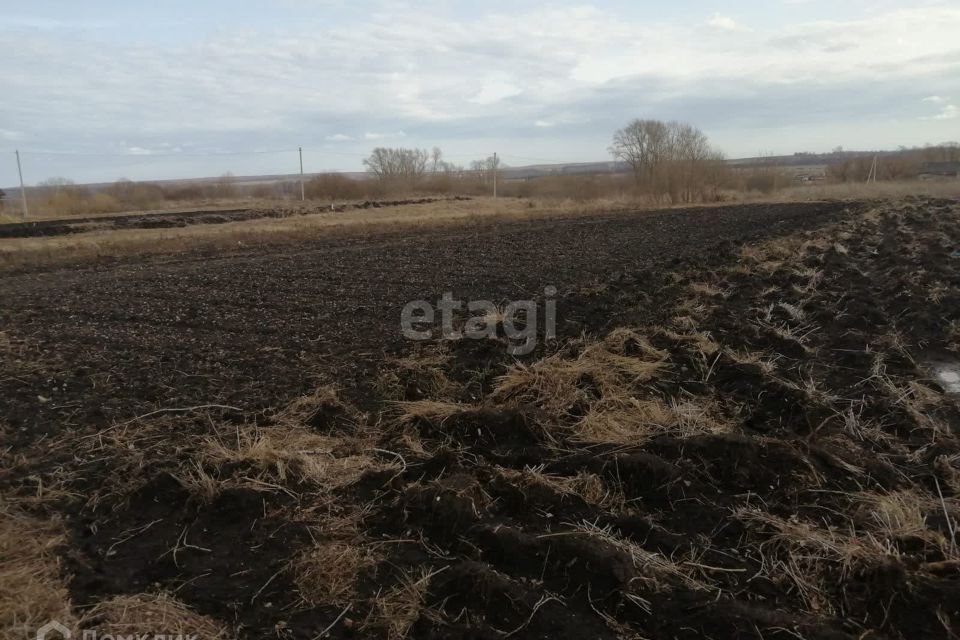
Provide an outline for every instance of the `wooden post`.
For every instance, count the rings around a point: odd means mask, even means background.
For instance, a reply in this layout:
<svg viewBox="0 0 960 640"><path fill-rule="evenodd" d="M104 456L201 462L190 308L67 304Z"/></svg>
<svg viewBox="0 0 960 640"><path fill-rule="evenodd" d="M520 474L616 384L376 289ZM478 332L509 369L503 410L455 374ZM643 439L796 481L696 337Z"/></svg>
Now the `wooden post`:
<svg viewBox="0 0 960 640"><path fill-rule="evenodd" d="M300 180L301 202L305 201L304 176L303 162L302 151L302 147L297 148L299 152L300 166Z"/></svg>
<svg viewBox="0 0 960 640"><path fill-rule="evenodd" d="M24 185L20 158L18 149L15 153L17 161L18 170L21 192L23 207L22 216L22 220L26 221L28 217L28 209L27 198Z"/></svg>

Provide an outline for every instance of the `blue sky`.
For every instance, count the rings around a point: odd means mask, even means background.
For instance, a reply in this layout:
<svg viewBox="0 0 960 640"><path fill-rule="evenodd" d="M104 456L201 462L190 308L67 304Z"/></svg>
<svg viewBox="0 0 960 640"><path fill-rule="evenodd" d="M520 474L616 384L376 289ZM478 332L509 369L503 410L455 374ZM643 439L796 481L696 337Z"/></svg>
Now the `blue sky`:
<svg viewBox="0 0 960 640"><path fill-rule="evenodd" d="M960 2L773 0L765 3L729 2L487 3L306 0L120 2L116 0L0 2L0 185L16 183L15 147L22 150L27 183L61 175L80 182L296 171L296 148L303 145L307 171L360 170L362 157L376 145L442 147L451 161L465 164L496 150L512 165L606 159L611 132L634 117L682 119L700 126L729 157L810 150L886 148L958 140L960 127Z"/></svg>

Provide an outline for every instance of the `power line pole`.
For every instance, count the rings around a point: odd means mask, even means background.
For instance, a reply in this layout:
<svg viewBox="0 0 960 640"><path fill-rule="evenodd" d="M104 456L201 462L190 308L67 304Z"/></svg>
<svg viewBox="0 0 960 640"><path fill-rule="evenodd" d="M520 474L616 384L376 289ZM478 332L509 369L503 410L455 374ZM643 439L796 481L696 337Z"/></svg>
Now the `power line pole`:
<svg viewBox="0 0 960 640"><path fill-rule="evenodd" d="M494 152L493 157L493 198L497 198L497 181L498 163L498 159L497 152Z"/></svg>
<svg viewBox="0 0 960 640"><path fill-rule="evenodd" d="M305 199L304 180L303 158L302 153L302 147L298 147L300 163L300 183L301 199L302 203Z"/></svg>
<svg viewBox="0 0 960 640"><path fill-rule="evenodd" d="M15 153L17 161L18 170L21 192L23 207L22 216L22 220L26 221L28 217L28 209L27 198L24 185L20 158L18 149Z"/></svg>

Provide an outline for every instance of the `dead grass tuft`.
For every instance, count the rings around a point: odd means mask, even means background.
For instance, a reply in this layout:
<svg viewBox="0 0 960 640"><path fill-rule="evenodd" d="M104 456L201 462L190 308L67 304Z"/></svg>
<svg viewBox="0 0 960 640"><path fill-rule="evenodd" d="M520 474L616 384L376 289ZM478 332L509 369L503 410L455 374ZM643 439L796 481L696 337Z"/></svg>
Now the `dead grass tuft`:
<svg viewBox="0 0 960 640"><path fill-rule="evenodd" d="M186 637L190 636L207 640L225 639L231 637L227 629L219 623L195 612L168 594L141 594L130 596L118 596L102 602L93 607L84 617L84 624L94 627L100 636L137 636L144 633Z"/></svg>
<svg viewBox="0 0 960 640"><path fill-rule="evenodd" d="M313 394L303 396L290 403L277 417L281 423L299 427L306 425L311 425L325 420L339 422L343 424L355 427L361 424L364 418L360 413L341 399L338 388L332 384L319 387Z"/></svg>
<svg viewBox="0 0 960 640"><path fill-rule="evenodd" d="M45 521L30 516L9 504L0 503L0 636L7 638L31 638L38 627L54 619L69 627L76 627L77 622L71 611L69 593L60 567L57 550L65 540L59 521L54 520Z"/></svg>
<svg viewBox="0 0 960 640"><path fill-rule="evenodd" d="M691 400L684 401L638 400L632 397L623 399L609 399L596 402L591 405L586 415L573 426L573 440L590 444L616 444L630 446L639 444L657 435L668 433L681 437L705 433L722 433L730 430L730 425L718 417L718 413L713 403L703 400L698 402Z"/></svg>
<svg viewBox="0 0 960 640"><path fill-rule="evenodd" d="M611 526L601 527L594 523L584 521L573 526L570 532L597 539L627 554L640 574L634 580L655 591L669 591L678 586L689 590L706 590L711 588L702 578L672 559L657 553L648 551L636 543L622 536Z"/></svg>
<svg viewBox="0 0 960 640"><path fill-rule="evenodd" d="M936 513L942 507L939 503L911 490L902 490L884 494L868 492L862 492L851 496L856 507L854 519L862 528L888 543L895 546L898 541L921 540L926 544L939 549L945 557L956 556L956 551L951 541L939 531L929 528L927 524L927 513Z"/></svg>
<svg viewBox="0 0 960 640"><path fill-rule="evenodd" d="M693 282L687 285L687 289L694 295L708 297L725 297L726 293L724 290L720 289L709 283L705 282Z"/></svg>
<svg viewBox="0 0 960 640"><path fill-rule="evenodd" d="M439 426L450 417L466 411L470 411L474 407L461 403L430 400L418 400L420 401L398 402L394 403L398 414L398 422L402 425L411 425L423 421Z"/></svg>
<svg viewBox="0 0 960 640"><path fill-rule="evenodd" d="M588 405L598 398L624 398L632 395L628 392L637 385L649 381L667 366L667 353L653 347L644 337L629 329L617 329L601 341L589 343L582 341L572 344L569 352L561 352L531 364L517 363L497 380L494 397L501 400L516 400L537 406L559 420L568 415L571 408L577 405Z"/></svg>
<svg viewBox="0 0 960 640"><path fill-rule="evenodd" d="M304 602L312 606L336 605L343 606L352 601L356 594L355 589L360 572L373 567L380 559L367 547L340 541L322 542L307 551L293 562L292 568L299 593Z"/></svg>
<svg viewBox="0 0 960 640"><path fill-rule="evenodd" d="M619 488L610 488L599 475L582 470L573 476L562 476L544 473L542 465L537 467L527 467L521 471L503 468L498 471L502 476L521 486L537 485L548 488L560 495L578 496L588 504L599 506L609 510L615 513L621 511L626 503L626 497Z"/></svg>
<svg viewBox="0 0 960 640"><path fill-rule="evenodd" d="M380 628L385 630L388 640L402 640L407 637L412 626L419 619L423 606L423 600L428 590L431 578L440 571L430 572L425 568L421 568L419 574L403 573L398 584L376 598L374 602L374 607L364 624L364 628Z"/></svg>
<svg viewBox="0 0 960 640"><path fill-rule="evenodd" d="M713 336L708 332L703 331L691 330L681 333L672 330L668 328L662 328L657 331L665 337L676 342L690 344L696 347L697 351L704 355L713 355L720 350L720 345L714 341Z"/></svg>
<svg viewBox="0 0 960 640"><path fill-rule="evenodd" d="M446 375L445 368L450 358L449 354L439 351L425 353L386 360L386 367L377 379L377 387L384 397L390 400L404 400L413 397L430 398L436 400L452 400L460 396L463 390L462 385L453 381Z"/></svg>
<svg viewBox="0 0 960 640"><path fill-rule="evenodd" d="M733 515L766 538L756 548L762 565L760 573L775 583L793 586L811 612L833 615L839 614L829 593L831 585L846 579L854 569L881 562L885 557L897 555L896 547L870 534L858 536L851 525L850 530L846 532L832 528L823 528L794 517L788 520L757 510L741 508Z"/></svg>
<svg viewBox="0 0 960 640"><path fill-rule="evenodd" d="M773 376L777 370L777 361L780 356L768 356L762 353L743 350L725 349L725 355L738 364L754 366L758 367L762 373L768 376Z"/></svg>
<svg viewBox="0 0 960 640"><path fill-rule="evenodd" d="M236 429L235 438L208 438L205 443L206 449L202 456L205 463L217 466L227 464L246 465L256 480L270 484L307 483L319 488L333 489L351 484L368 470L389 468L390 466L363 452L361 443L336 437L319 435L308 430L286 427L264 428L249 427Z"/></svg>

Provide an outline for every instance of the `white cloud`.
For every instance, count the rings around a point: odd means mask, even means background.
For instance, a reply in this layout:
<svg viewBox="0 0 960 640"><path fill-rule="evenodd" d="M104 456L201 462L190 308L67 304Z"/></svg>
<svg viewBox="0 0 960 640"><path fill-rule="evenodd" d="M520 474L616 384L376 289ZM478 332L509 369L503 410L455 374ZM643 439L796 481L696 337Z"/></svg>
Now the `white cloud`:
<svg viewBox="0 0 960 640"><path fill-rule="evenodd" d="M489 136L570 139L571 154L604 155L611 129L633 116L690 119L708 130L750 125L772 136L816 119L842 131L842 124L868 119L889 130L893 120L912 123L903 135L950 137L945 121L956 116L947 97L960 94L960 7L944 4L864 11L858 19L819 20L812 5L809 22L798 24L751 23L752 30L729 16L718 14L706 22L652 21L626 11L552 4L547 8L439 12L418 4L387 2L335 25L297 24L277 29L219 30L174 40L109 38L104 30L20 31L0 25L0 57L5 61L0 140L22 136L34 148L53 150L161 149L160 140L185 148L265 149L406 138L407 144L427 146L444 139L471 139L470 152ZM923 98L939 112L920 122L917 111ZM531 155L556 156L554 152L531 148ZM326 0L285 0L290 3L322 4ZM856 139L835 142L857 147Z"/></svg>
<svg viewBox="0 0 960 640"><path fill-rule="evenodd" d="M714 29L721 31L736 32L746 32L751 31L748 27L736 21L733 18L716 13L707 23L707 25Z"/></svg>
<svg viewBox="0 0 960 640"><path fill-rule="evenodd" d="M947 104L942 108L941 112L933 117L934 120L951 120L960 118L960 108L953 104Z"/></svg>
<svg viewBox="0 0 960 640"><path fill-rule="evenodd" d="M517 85L507 81L497 80L492 80L483 83L480 90L469 100L475 104L488 105L493 104L502 100L522 94L522 89Z"/></svg>
<svg viewBox="0 0 960 640"><path fill-rule="evenodd" d="M391 133L386 133L368 132L364 134L363 139L369 141L373 141L406 137L406 133L402 131Z"/></svg>

